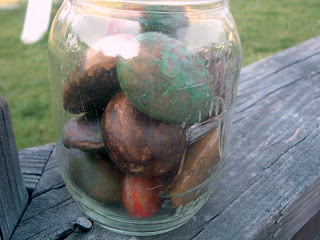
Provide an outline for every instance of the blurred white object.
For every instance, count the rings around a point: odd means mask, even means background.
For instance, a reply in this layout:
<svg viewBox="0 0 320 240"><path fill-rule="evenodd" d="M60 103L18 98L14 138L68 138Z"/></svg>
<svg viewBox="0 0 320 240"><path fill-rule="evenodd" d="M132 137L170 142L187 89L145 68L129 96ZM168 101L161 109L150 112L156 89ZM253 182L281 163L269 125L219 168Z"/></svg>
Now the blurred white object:
<svg viewBox="0 0 320 240"><path fill-rule="evenodd" d="M21 36L20 38L23 43L27 44L31 44L36 42L40 40L46 32L48 29L49 24L52 5L52 0L28 0L28 3L25 18L24 24Z"/></svg>

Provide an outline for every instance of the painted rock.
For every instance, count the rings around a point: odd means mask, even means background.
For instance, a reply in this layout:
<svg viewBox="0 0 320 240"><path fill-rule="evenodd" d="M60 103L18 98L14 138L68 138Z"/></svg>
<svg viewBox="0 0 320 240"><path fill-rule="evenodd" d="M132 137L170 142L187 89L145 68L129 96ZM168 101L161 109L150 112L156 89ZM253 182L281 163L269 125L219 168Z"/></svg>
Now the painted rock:
<svg viewBox="0 0 320 240"><path fill-rule="evenodd" d="M145 177L133 176L127 175L123 182L123 188L122 197L124 206L128 214L133 217L138 218L145 218L150 217L157 213L162 207L162 202L159 198L159 193L163 190L163 186L159 177Z"/></svg>
<svg viewBox="0 0 320 240"><path fill-rule="evenodd" d="M164 9L164 6L148 6L146 10L142 13L143 17L140 21L142 32L159 32L167 35L171 37L178 38L178 30L189 27L189 22L188 18L185 14L181 13L185 10L182 5L178 10L176 6L175 9L176 13L164 14L163 15L163 11L167 11L170 12L170 9Z"/></svg>
<svg viewBox="0 0 320 240"><path fill-rule="evenodd" d="M138 56L126 59L119 56L117 68L118 77L122 90L132 103L141 111L151 117L165 122L179 124L184 123L190 125L207 117L214 100L212 88L208 79L209 72L204 66L204 61L195 61L188 50L178 41L163 34L153 32L149 32L138 35L136 39L140 42L140 50Z"/></svg>
<svg viewBox="0 0 320 240"><path fill-rule="evenodd" d="M63 131L63 137L62 141L65 147L70 148L75 148L79 149L83 151L98 150L104 149L104 143L102 138L100 126L101 124L101 113L93 111L82 116L77 118L71 118L65 125Z"/></svg>
<svg viewBox="0 0 320 240"><path fill-rule="evenodd" d="M122 200L122 183L124 178L124 174L118 169L116 167L110 159L108 159L106 155L102 155L86 153L78 151L77 154L72 154L70 164L70 175L72 180L74 184L90 197L100 202L105 203L120 203Z"/></svg>
<svg viewBox="0 0 320 240"><path fill-rule="evenodd" d="M219 132L216 128L209 131L205 136L201 138L197 141L192 144L187 151L186 156L178 174L173 181L169 186L166 191L169 194L172 205L176 208L180 206L184 206L188 203L197 199L208 190L209 183L205 184L205 181L209 179L218 169L217 165L221 162L219 151ZM186 192L196 187L200 185L200 184L204 184L198 188L190 192Z"/></svg>
<svg viewBox="0 0 320 240"><path fill-rule="evenodd" d="M117 166L123 171L132 175L136 175L159 176L179 168L185 149L186 142L185 137L185 132L180 125L171 125L151 118L141 112L130 103L127 97L123 94L119 93L110 101L104 113L102 121L102 137L108 149L109 154Z"/></svg>
<svg viewBox="0 0 320 240"><path fill-rule="evenodd" d="M189 25L189 20L185 13L184 15L185 7L183 6L177 7L176 5L174 8L174 12L171 11L173 10L172 6L165 6L163 5L159 6L155 5L151 6L134 6L130 5L124 6L123 9L135 11L137 13L131 13L131 20L137 20L140 24L141 32L159 32L167 35L171 37L178 38L179 32L183 33ZM170 14L165 14L164 12L168 12Z"/></svg>
<svg viewBox="0 0 320 240"><path fill-rule="evenodd" d="M116 34L102 39L93 44L82 56L72 71L69 73L65 82L62 96L63 100L63 105L66 110L71 113L76 114L93 110L99 108L104 108L113 95L115 95L120 89L116 73L117 57L121 56L125 59L136 55L138 50L138 43L135 41L131 41L133 35L123 34Z"/></svg>

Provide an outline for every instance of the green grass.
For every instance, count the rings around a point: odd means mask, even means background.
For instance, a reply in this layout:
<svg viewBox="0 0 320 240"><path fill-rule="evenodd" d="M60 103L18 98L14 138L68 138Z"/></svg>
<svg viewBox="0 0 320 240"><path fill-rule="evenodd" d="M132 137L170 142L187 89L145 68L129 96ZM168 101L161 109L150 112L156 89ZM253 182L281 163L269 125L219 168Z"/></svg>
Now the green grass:
<svg viewBox="0 0 320 240"><path fill-rule="evenodd" d="M320 34L320 0L255 0L230 0L231 10L236 21L241 38L243 54L243 66L244 66L271 55L277 52L290 47L296 44Z"/></svg>
<svg viewBox="0 0 320 240"><path fill-rule="evenodd" d="M47 47L47 36L39 42L33 45L23 45L19 40L25 13L25 8L11 10L0 10L0 96L4 96L9 102L17 144L19 149L43 144L54 141L54 127L50 104L51 106L48 68ZM320 34L320 0L314 0L236 0L231 0L230 3L232 12L236 20L241 37L243 54L243 66L264 58L298 43Z"/></svg>
<svg viewBox="0 0 320 240"><path fill-rule="evenodd" d="M0 11L0 27L1 31L0 38L0 96L4 96L9 103L17 145L20 149L25 147L43 144L53 141L52 116L50 108L51 103L50 96L47 49L47 42L46 38L34 45L23 45L19 39L24 20L25 8Z"/></svg>

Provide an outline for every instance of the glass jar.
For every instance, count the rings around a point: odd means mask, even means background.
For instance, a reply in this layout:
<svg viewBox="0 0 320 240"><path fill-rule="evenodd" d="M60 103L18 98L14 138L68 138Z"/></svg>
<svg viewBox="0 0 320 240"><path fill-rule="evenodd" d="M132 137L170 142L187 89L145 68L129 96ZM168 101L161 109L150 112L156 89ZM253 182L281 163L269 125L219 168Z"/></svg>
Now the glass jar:
<svg viewBox="0 0 320 240"><path fill-rule="evenodd" d="M124 0L120 1L106 0L65 0L53 22L49 38L49 50L52 97L58 132L56 147L61 174L71 195L86 214L102 226L116 232L138 236L160 234L176 228L187 222L209 199L217 182L217 177L225 162L226 147L229 136L232 114L235 102L241 62L241 52L239 36L227 0L186 1L152 0Z"/></svg>

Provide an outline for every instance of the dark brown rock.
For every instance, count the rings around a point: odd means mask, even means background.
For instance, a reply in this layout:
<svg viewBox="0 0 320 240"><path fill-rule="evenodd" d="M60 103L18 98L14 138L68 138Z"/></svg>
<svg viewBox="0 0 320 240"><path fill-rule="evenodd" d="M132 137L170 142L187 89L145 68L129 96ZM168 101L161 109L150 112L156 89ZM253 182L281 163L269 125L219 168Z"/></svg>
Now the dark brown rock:
<svg viewBox="0 0 320 240"><path fill-rule="evenodd" d="M69 73L65 82L62 95L64 108L69 112L75 114L88 111L99 108L105 108L106 104L114 94L120 90L120 87L117 79L116 68L115 69L117 60L116 56L106 56L102 50L97 50L90 48L85 52L76 65L73 70Z"/></svg>
<svg viewBox="0 0 320 240"><path fill-rule="evenodd" d="M103 203L120 203L122 198L122 183L124 175L113 163L106 155L102 155L86 153L81 152L78 154L73 154L71 158L70 165L70 173L71 179L76 186L80 189L87 195L92 198Z"/></svg>
<svg viewBox="0 0 320 240"><path fill-rule="evenodd" d="M90 112L78 118L71 118L65 125L63 131L63 143L65 147L70 148L77 148L84 151L95 150L104 150L104 143L102 139L100 126L101 120L101 115L97 112Z"/></svg>
<svg viewBox="0 0 320 240"><path fill-rule="evenodd" d="M151 118L141 112L130 103L127 97L122 93L116 95L109 103L104 113L102 121L102 136L112 159L119 168L125 172L135 175L142 175L155 176L162 175L172 170L179 168L185 149L186 141L184 128L183 130L180 125L171 125Z"/></svg>

